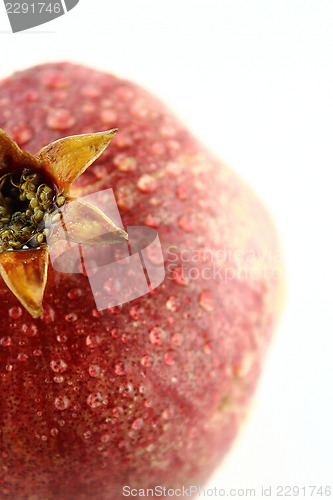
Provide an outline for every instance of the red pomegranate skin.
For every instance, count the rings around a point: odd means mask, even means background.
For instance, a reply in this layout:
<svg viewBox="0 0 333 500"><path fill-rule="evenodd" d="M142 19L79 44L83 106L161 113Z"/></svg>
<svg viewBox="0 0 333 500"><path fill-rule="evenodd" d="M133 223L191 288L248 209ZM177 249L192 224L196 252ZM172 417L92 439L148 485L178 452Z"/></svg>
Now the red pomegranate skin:
<svg viewBox="0 0 333 500"><path fill-rule="evenodd" d="M185 485L202 485L229 449L243 418L260 373L263 358L281 309L282 273L277 237L269 215L252 191L228 168L208 152L158 100L134 84L111 75L69 63L55 63L37 66L15 74L0 83L0 126L25 150L35 154L45 145L64 136L99 131L118 127L119 131L105 152L73 185L75 196L113 188L124 225L151 226L158 231L165 260L166 278L158 288L128 304L98 312L88 280L83 274L61 274L50 267L44 300L44 312L41 318L33 320L1 280L0 287L0 388L0 498L22 500L119 500L125 485L135 488L176 488ZM112 283L106 278L104 288L112 294Z"/></svg>

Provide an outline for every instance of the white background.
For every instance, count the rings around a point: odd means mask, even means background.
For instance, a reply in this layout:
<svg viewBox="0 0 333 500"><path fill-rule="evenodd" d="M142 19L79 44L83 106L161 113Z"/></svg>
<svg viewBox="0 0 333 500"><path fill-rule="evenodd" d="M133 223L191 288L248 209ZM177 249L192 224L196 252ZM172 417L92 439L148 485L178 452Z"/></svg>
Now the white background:
<svg viewBox="0 0 333 500"><path fill-rule="evenodd" d="M281 235L288 272L288 300L284 317L272 346L250 415L231 452L209 483L209 487L256 488L258 498L262 485L333 486L333 314L332 310L333 258L332 218L333 164L332 132L333 108L333 0L171 0L167 1L81 0L78 6L63 17L27 32L12 35L2 2L0 6L1 77L35 63L57 60L80 62L133 79L164 99L202 140L250 183L266 203L275 219Z"/></svg>

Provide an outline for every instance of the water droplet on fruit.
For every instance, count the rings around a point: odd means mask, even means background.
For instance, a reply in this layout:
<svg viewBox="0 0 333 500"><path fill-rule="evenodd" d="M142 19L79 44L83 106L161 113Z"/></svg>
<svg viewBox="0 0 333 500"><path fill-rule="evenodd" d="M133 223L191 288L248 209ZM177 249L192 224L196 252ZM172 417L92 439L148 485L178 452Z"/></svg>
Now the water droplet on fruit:
<svg viewBox="0 0 333 500"><path fill-rule="evenodd" d="M171 339L172 343L177 346L181 345L182 341L183 341L183 337L182 335L178 333L174 333L173 335L172 333Z"/></svg>
<svg viewBox="0 0 333 500"><path fill-rule="evenodd" d="M50 366L52 370L56 373L63 373L67 368L67 364L64 360L60 359L61 360L53 360L50 362Z"/></svg>
<svg viewBox="0 0 333 500"><path fill-rule="evenodd" d="M43 312L40 318L44 323L49 324L54 321L55 317L55 312L53 308L48 304L46 304L45 303Z"/></svg>
<svg viewBox="0 0 333 500"><path fill-rule="evenodd" d="M124 412L123 408L118 406L119 407L114 407L112 410L112 412L115 417L122 416Z"/></svg>
<svg viewBox="0 0 333 500"><path fill-rule="evenodd" d="M157 141L153 143L150 148L152 154L156 156L160 156L164 154L165 152L165 147L163 143L161 142L157 142Z"/></svg>
<svg viewBox="0 0 333 500"><path fill-rule="evenodd" d="M110 436L109 434L105 434L101 436L101 441L104 443L108 442L110 440Z"/></svg>
<svg viewBox="0 0 333 500"><path fill-rule="evenodd" d="M54 382L57 383L62 383L64 381L64 377L61 375L57 375L53 377Z"/></svg>
<svg viewBox="0 0 333 500"><path fill-rule="evenodd" d="M57 335L57 341L61 343L65 343L67 340L67 336L64 334L60 334L62 335Z"/></svg>
<svg viewBox="0 0 333 500"><path fill-rule="evenodd" d="M147 354L142 357L140 361L143 366L147 368L151 367L152 366L153 360L152 356L151 356Z"/></svg>
<svg viewBox="0 0 333 500"><path fill-rule="evenodd" d="M17 357L18 361L23 362L24 362L28 359L28 355L27 355L24 353L19 353Z"/></svg>
<svg viewBox="0 0 333 500"><path fill-rule="evenodd" d="M90 365L88 369L88 372L91 377L98 377L100 375L101 371L101 370L100 366L95 364L96 365Z"/></svg>
<svg viewBox="0 0 333 500"><path fill-rule="evenodd" d="M68 110L55 108L50 110L46 120L47 126L51 129L61 131L69 130L68 129L73 126L76 120L74 116Z"/></svg>
<svg viewBox="0 0 333 500"><path fill-rule="evenodd" d="M184 185L179 185L176 190L176 194L179 199L183 201L187 200L189 197L188 188Z"/></svg>
<svg viewBox="0 0 333 500"><path fill-rule="evenodd" d="M171 413L170 409L166 409L164 410L163 410L162 414L162 418L166 420L170 419L172 414Z"/></svg>
<svg viewBox="0 0 333 500"><path fill-rule="evenodd" d="M28 142L32 139L34 135L34 131L33 130L30 126L24 125L18 125L11 128L11 138L20 146L22 146Z"/></svg>
<svg viewBox="0 0 333 500"><path fill-rule="evenodd" d="M36 336L38 332L38 329L36 325L31 323L32 324L27 324L23 323L21 328L22 332L27 335L27 336L32 337Z"/></svg>
<svg viewBox="0 0 333 500"><path fill-rule="evenodd" d="M124 333L124 335L123 333L121 337L121 341L123 344L127 344L130 340L131 337L130 336L128 333Z"/></svg>
<svg viewBox="0 0 333 500"><path fill-rule="evenodd" d="M139 430L143 428L144 424L144 422L142 418L139 418L137 419L133 422L132 427L135 430Z"/></svg>
<svg viewBox="0 0 333 500"><path fill-rule="evenodd" d="M179 228L186 232L190 233L194 230L193 229L192 223L188 216L184 215L181 215L178 220L178 224Z"/></svg>
<svg viewBox="0 0 333 500"><path fill-rule="evenodd" d="M89 395L87 399L87 404L92 408L96 408L101 406L104 405L106 406L108 402L107 397L104 397L100 392L96 392Z"/></svg>
<svg viewBox="0 0 333 500"><path fill-rule="evenodd" d="M137 165L137 161L135 157L130 157L128 156L124 153L118 153L113 159L113 163L117 169L123 172L134 172L136 169Z"/></svg>
<svg viewBox="0 0 333 500"><path fill-rule="evenodd" d="M189 285L189 279L185 274L184 270L180 267L176 267L172 272L172 278L177 285L181 286L185 286Z"/></svg>
<svg viewBox="0 0 333 500"><path fill-rule="evenodd" d="M86 340L86 345L91 348L94 348L101 344L101 338L98 336L87 335Z"/></svg>
<svg viewBox="0 0 333 500"><path fill-rule="evenodd" d="M58 396L60 397L56 397L54 403L55 408L59 410L63 410L67 409L70 405L70 400L65 396Z"/></svg>
<svg viewBox="0 0 333 500"><path fill-rule="evenodd" d="M41 355L42 353L40 349L36 349L33 351L33 355L37 357Z"/></svg>
<svg viewBox="0 0 333 500"><path fill-rule="evenodd" d="M108 109L103 109L100 114L100 118L103 123L107 125L111 125L115 123L117 119L117 113L112 109L110 109L106 108Z"/></svg>
<svg viewBox="0 0 333 500"><path fill-rule="evenodd" d="M174 355L173 351L169 350L164 355L164 361L167 366L170 366L174 364Z"/></svg>
<svg viewBox="0 0 333 500"><path fill-rule="evenodd" d="M82 290L79 288L72 288L68 291L67 296L70 300L75 300L81 297L82 295Z"/></svg>
<svg viewBox="0 0 333 500"><path fill-rule="evenodd" d="M204 346L204 349L203 349L206 354L210 354L212 351L212 346L210 342L206 342Z"/></svg>
<svg viewBox="0 0 333 500"><path fill-rule="evenodd" d="M128 395L132 394L134 389L132 384L130 383L122 385L119 388L119 392L124 395Z"/></svg>
<svg viewBox="0 0 333 500"><path fill-rule="evenodd" d="M100 96L101 94L101 90L99 86L90 84L85 86L81 89L81 94L86 97L88 97L95 98Z"/></svg>
<svg viewBox="0 0 333 500"><path fill-rule="evenodd" d="M115 366L114 371L116 375L121 376L125 375L126 374L126 370L124 366L123 362L118 362Z"/></svg>
<svg viewBox="0 0 333 500"><path fill-rule="evenodd" d="M50 430L50 434L53 436L56 436L58 433L59 432L57 428L53 428Z"/></svg>
<svg viewBox="0 0 333 500"><path fill-rule="evenodd" d="M140 306L136 305L133 305L130 309L129 313L132 319L137 321L138 320L140 319L143 312L143 310Z"/></svg>
<svg viewBox="0 0 333 500"><path fill-rule="evenodd" d="M15 307L10 308L8 312L9 316L13 319L17 319L21 317L22 313L22 308L18 306L13 306Z"/></svg>
<svg viewBox="0 0 333 500"><path fill-rule="evenodd" d="M77 319L78 318L76 313L72 312L73 313L70 313L66 315L65 316L65 320L68 322L72 323L76 321Z"/></svg>
<svg viewBox="0 0 333 500"><path fill-rule="evenodd" d="M68 87L69 83L68 78L63 74L56 71L44 71L41 76L41 80L42 84L46 86L50 89L57 89L64 88Z"/></svg>
<svg viewBox="0 0 333 500"><path fill-rule="evenodd" d="M143 174L139 179L137 182L137 186L139 190L145 193L150 193L154 191L157 187L157 180L152 176L148 174Z"/></svg>
<svg viewBox="0 0 333 500"><path fill-rule="evenodd" d="M13 367L13 365L9 364L8 363L5 368L7 372L8 372L12 371Z"/></svg>
<svg viewBox="0 0 333 500"><path fill-rule="evenodd" d="M9 347L12 343L12 341L11 337L6 336L6 337L1 338L0 341L0 345L1 345L5 347Z"/></svg>
<svg viewBox="0 0 333 500"><path fill-rule="evenodd" d="M165 306L166 304L166 309L172 312L176 312L179 308L179 303L178 299L174 296L170 296L167 300Z"/></svg>
<svg viewBox="0 0 333 500"><path fill-rule="evenodd" d="M153 345L157 345L159 346L163 344L163 341L165 337L165 332L162 328L158 327L154 327L150 330L149 335L149 340Z"/></svg>
<svg viewBox="0 0 333 500"><path fill-rule="evenodd" d="M91 431L87 431L83 433L83 435L84 439L88 439L90 438L92 434L91 435Z"/></svg>
<svg viewBox="0 0 333 500"><path fill-rule="evenodd" d="M133 95L133 90L128 87L124 85L120 85L115 91L116 94L120 101L126 102L130 101L133 98L134 94Z"/></svg>
<svg viewBox="0 0 333 500"><path fill-rule="evenodd" d="M214 308L214 303L213 299L209 290L203 290L200 295L199 298L199 303L202 308L203 309L209 312L211 312Z"/></svg>

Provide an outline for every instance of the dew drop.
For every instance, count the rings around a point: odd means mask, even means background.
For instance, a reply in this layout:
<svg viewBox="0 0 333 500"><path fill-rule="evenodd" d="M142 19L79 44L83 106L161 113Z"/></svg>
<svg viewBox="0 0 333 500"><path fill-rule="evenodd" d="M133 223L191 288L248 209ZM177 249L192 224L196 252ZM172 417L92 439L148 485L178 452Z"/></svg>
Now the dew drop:
<svg viewBox="0 0 333 500"><path fill-rule="evenodd" d="M181 215L178 220L178 224L179 228L186 232L191 233L193 230L193 226L191 220L185 215Z"/></svg>
<svg viewBox="0 0 333 500"><path fill-rule="evenodd" d="M184 275L184 272L182 268L180 267L178 267L174 269L172 273L172 278L177 285L181 286L185 286L189 285L189 278Z"/></svg>
<svg viewBox="0 0 333 500"><path fill-rule="evenodd" d="M130 157L123 153L119 153L114 157L113 162L113 163L117 169L123 172L134 172L136 169L137 165L137 161L135 157Z"/></svg>
<svg viewBox="0 0 333 500"><path fill-rule="evenodd" d="M139 190L145 193L152 193L157 187L157 180L152 176L148 174L143 174L139 179L137 182L137 186Z"/></svg>
<svg viewBox="0 0 333 500"><path fill-rule="evenodd" d="M199 303L202 309L207 310L205 311L211 312L214 308L214 303L213 299L209 290L203 290L200 294L199 299Z"/></svg>
<svg viewBox="0 0 333 500"><path fill-rule="evenodd" d="M27 355L24 353L19 353L17 357L18 361L23 362L24 362L28 359L28 355Z"/></svg>
<svg viewBox="0 0 333 500"><path fill-rule="evenodd" d="M163 339L165 335L165 332L159 327L154 327L150 330L149 335L149 341L154 345L155 345L159 346L163 344Z"/></svg>
<svg viewBox="0 0 333 500"><path fill-rule="evenodd" d="M57 341L61 343L65 343L67 340L67 336L64 334L60 334L62 335L57 335Z"/></svg>
<svg viewBox="0 0 333 500"><path fill-rule="evenodd" d="M8 372L12 371L13 367L13 365L9 364L8 363L5 368L7 372Z"/></svg>
<svg viewBox="0 0 333 500"><path fill-rule="evenodd" d="M64 377L61 375L55 375L53 378L54 382L58 383L62 383L64 381Z"/></svg>
<svg viewBox="0 0 333 500"><path fill-rule="evenodd" d="M118 406L119 407L114 407L112 410L113 415L116 417L122 416L124 412L123 408Z"/></svg>
<svg viewBox="0 0 333 500"><path fill-rule="evenodd" d="M119 387L119 391L121 394L128 395L132 394L134 389L132 384L131 383L127 383L129 384L122 385Z"/></svg>
<svg viewBox="0 0 333 500"><path fill-rule="evenodd" d="M107 398L103 396L100 392L95 392L97 393L92 393L88 396L87 400L87 404L92 408L96 408L101 406L104 405L106 406L108 402Z"/></svg>
<svg viewBox="0 0 333 500"><path fill-rule="evenodd" d="M94 378L99 376L101 372L101 369L99 365L95 364L96 365L90 365L88 369L88 372L91 377L95 377Z"/></svg>
<svg viewBox="0 0 333 500"><path fill-rule="evenodd" d="M27 335L27 336L32 337L36 336L38 332L38 329L36 325L32 323L30 324L26 324L24 323L21 328L22 332Z"/></svg>
<svg viewBox="0 0 333 500"><path fill-rule="evenodd" d="M95 98L100 96L101 94L101 90L98 86L90 84L85 86L81 89L81 94L86 97Z"/></svg>
<svg viewBox="0 0 333 500"><path fill-rule="evenodd" d="M66 315L65 316L65 320L68 322L72 323L76 321L77 319L78 318L76 313L72 312L73 313L70 313Z"/></svg>
<svg viewBox="0 0 333 500"><path fill-rule="evenodd" d="M152 366L153 362L153 357L148 354L146 354L141 358L140 363L146 368L150 368Z"/></svg>
<svg viewBox="0 0 333 500"><path fill-rule="evenodd" d="M94 348L101 344L101 338L98 336L87 335L86 340L86 345L91 348Z"/></svg>
<svg viewBox="0 0 333 500"><path fill-rule="evenodd" d="M109 434L105 434L101 436L101 440L103 443L107 443L110 439L110 435Z"/></svg>
<svg viewBox="0 0 333 500"><path fill-rule="evenodd" d="M110 125L115 123L117 119L117 115L115 111L113 109L107 108L105 109L103 109L100 114L101 122L102 120L103 124Z"/></svg>
<svg viewBox="0 0 333 500"><path fill-rule="evenodd" d="M135 420L132 424L132 428L135 430L139 430L143 428L144 424L144 422L142 418L139 418Z"/></svg>
<svg viewBox="0 0 333 500"><path fill-rule="evenodd" d="M50 110L48 115L46 121L47 126L51 129L61 131L67 130L74 125L76 120L69 110L64 109L60 108L55 108Z"/></svg>
<svg viewBox="0 0 333 500"><path fill-rule="evenodd" d="M129 313L132 319L137 321L138 320L140 319L143 312L143 308L137 305L133 305L130 309Z"/></svg>
<svg viewBox="0 0 333 500"><path fill-rule="evenodd" d="M44 322L44 323L49 324L53 322L55 318L55 312L53 308L48 304L47 303L44 307L44 309L40 319Z"/></svg>
<svg viewBox="0 0 333 500"><path fill-rule="evenodd" d="M206 342L204 346L204 349L203 349L206 354L210 354L212 351L212 346L210 342Z"/></svg>
<svg viewBox="0 0 333 500"><path fill-rule="evenodd" d="M79 288L72 288L68 291L67 296L70 300L76 300L82 296L82 290Z"/></svg>
<svg viewBox="0 0 333 500"><path fill-rule="evenodd" d="M33 130L30 126L21 124L23 125L19 125L12 127L11 132L11 138L21 146L25 144L31 140L32 139L34 135L34 131Z"/></svg>
<svg viewBox="0 0 333 500"><path fill-rule="evenodd" d="M33 351L33 355L37 357L40 356L41 356L42 353L40 349L36 349Z"/></svg>
<svg viewBox="0 0 333 500"><path fill-rule="evenodd" d="M90 439L91 435L92 435L91 431L87 431L83 433L84 440L85 439Z"/></svg>
<svg viewBox="0 0 333 500"><path fill-rule="evenodd" d="M170 419L171 417L171 411L169 409L165 409L162 413L162 418L166 420Z"/></svg>
<svg viewBox="0 0 333 500"><path fill-rule="evenodd" d="M10 308L8 312L9 316L13 319L17 319L21 317L22 313L22 308L18 306L13 306L15 307Z"/></svg>
<svg viewBox="0 0 333 500"><path fill-rule="evenodd" d="M164 361L167 366L170 366L174 364L174 355L173 351L169 350L164 355Z"/></svg>
<svg viewBox="0 0 333 500"><path fill-rule="evenodd" d="M161 142L157 142L157 141L153 143L150 148L152 154L156 156L160 156L164 154L165 152L165 147L163 143Z"/></svg>
<svg viewBox="0 0 333 500"><path fill-rule="evenodd" d="M189 197L188 188L184 185L179 185L176 190L176 194L179 199L183 201L187 200Z"/></svg>
<svg viewBox="0 0 333 500"><path fill-rule="evenodd" d="M64 360L60 359L61 360L53 360L50 362L50 366L52 370L56 373L63 373L67 368L67 364Z"/></svg>
<svg viewBox="0 0 333 500"><path fill-rule="evenodd" d="M70 400L65 396L60 396L55 398L54 405L57 410L63 410L67 409L70 405ZM59 423L60 425L60 422Z"/></svg>
<svg viewBox="0 0 333 500"><path fill-rule="evenodd" d="M5 346L3 347L8 347L12 344L12 340L11 337L7 336L0 339L0 345Z"/></svg>
<svg viewBox="0 0 333 500"><path fill-rule="evenodd" d="M57 428L53 428L50 430L50 434L53 436L54 436L58 435L58 431L59 432Z"/></svg>
<svg viewBox="0 0 333 500"><path fill-rule="evenodd" d="M172 333L171 339L172 343L177 346L181 345L182 341L183 341L183 337L182 335L178 333L174 333L173 335Z"/></svg>
<svg viewBox="0 0 333 500"><path fill-rule="evenodd" d="M175 296L169 296L167 300L165 306L166 304L166 309L172 312L176 312L179 309L178 300Z"/></svg>
<svg viewBox="0 0 333 500"><path fill-rule="evenodd" d="M115 366L114 371L116 375L121 376L125 375L126 374L126 370L124 366L123 362L118 362Z"/></svg>

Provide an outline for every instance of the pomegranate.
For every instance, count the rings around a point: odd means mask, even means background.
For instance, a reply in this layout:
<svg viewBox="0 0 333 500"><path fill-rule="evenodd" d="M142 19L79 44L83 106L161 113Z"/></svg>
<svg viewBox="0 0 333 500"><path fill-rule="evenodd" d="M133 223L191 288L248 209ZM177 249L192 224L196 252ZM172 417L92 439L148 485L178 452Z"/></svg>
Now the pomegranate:
<svg viewBox="0 0 333 500"><path fill-rule="evenodd" d="M0 498L39 500L117 500L130 491L143 493L160 485L168 490L203 484L230 447L245 414L257 382L267 347L280 314L283 291L283 272L278 241L272 221L257 197L232 171L207 151L163 104L135 84L104 73L69 63L55 63L37 66L18 73L0 82L0 186L0 290L1 298L0 367L1 383ZM98 307L85 266L63 273L49 262L50 247L44 220L56 219L61 207L77 207L71 211L71 243L89 253L89 240L103 231L109 235L97 243L102 255L111 247L126 244L126 230L134 225L156 229L164 257L165 278L159 286L132 300L114 306L114 299L123 287L127 287L131 276L121 281L110 278L99 263L94 266L103 286L96 293L111 298L105 307ZM113 191L125 231L99 208L81 201L89 194L104 193L106 206ZM145 254L152 268L161 266L160 254L153 249Z"/></svg>

